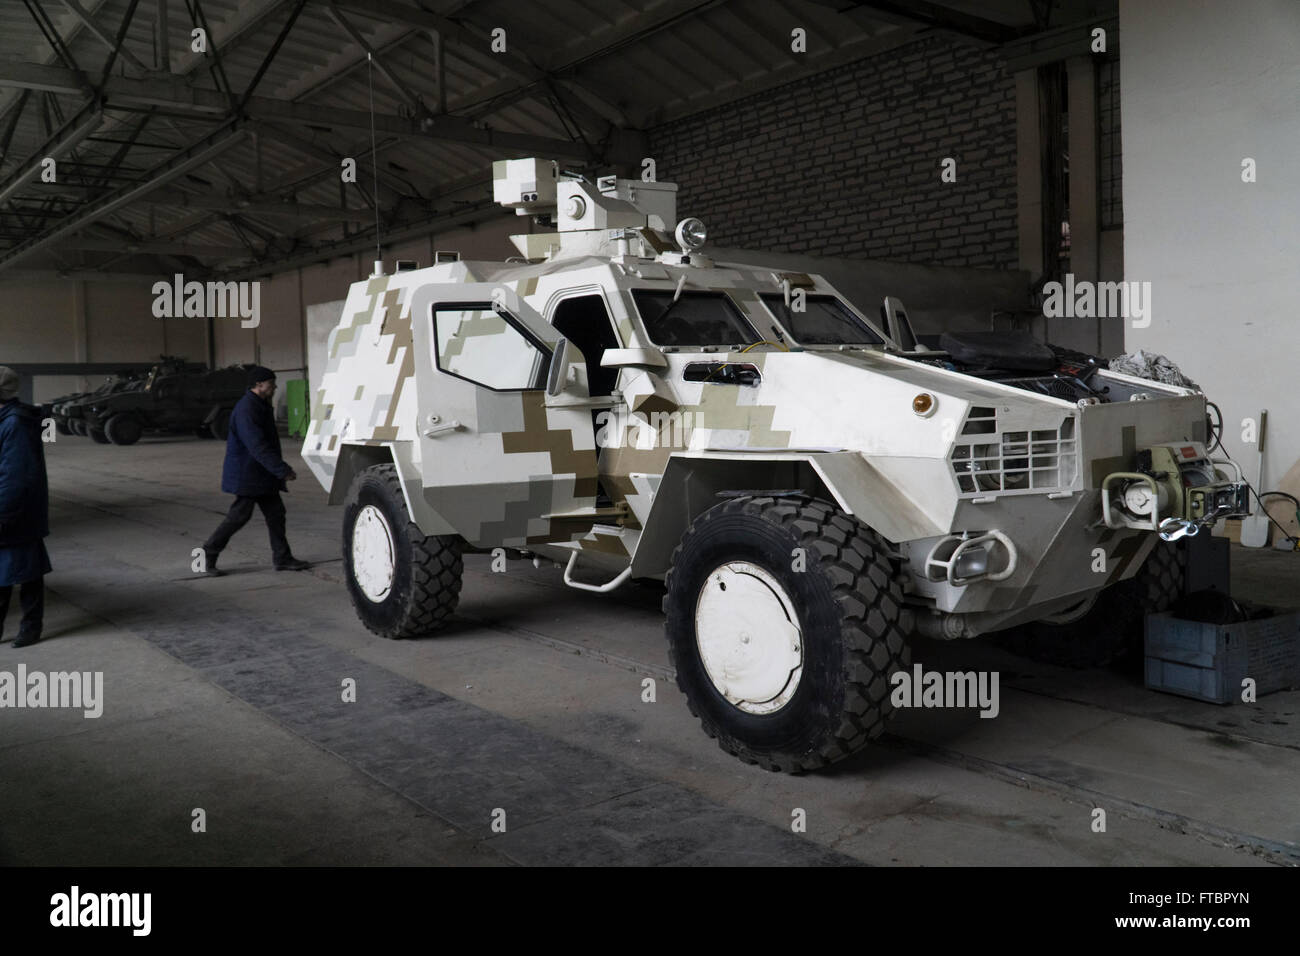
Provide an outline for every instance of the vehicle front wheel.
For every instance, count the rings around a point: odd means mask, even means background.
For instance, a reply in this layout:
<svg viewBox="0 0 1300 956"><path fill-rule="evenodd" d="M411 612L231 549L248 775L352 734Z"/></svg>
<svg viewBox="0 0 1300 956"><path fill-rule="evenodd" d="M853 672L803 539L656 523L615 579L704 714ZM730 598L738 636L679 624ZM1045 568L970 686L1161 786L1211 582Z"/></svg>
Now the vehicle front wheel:
<svg viewBox="0 0 1300 956"><path fill-rule="evenodd" d="M103 429L87 427L88 435L95 442L101 444L106 444L111 442Z"/></svg>
<svg viewBox="0 0 1300 956"><path fill-rule="evenodd" d="M664 603L670 657L690 709L725 751L774 771L799 772L826 766L859 750L882 732L892 711L890 675L909 666L909 620L886 543L870 529L825 501L803 496L732 498L704 512L691 524L674 553Z"/></svg>
<svg viewBox="0 0 1300 956"><path fill-rule="evenodd" d="M124 414L119 414L108 420L105 426L105 434L112 443L118 445L131 445L139 440L143 432L143 428L138 420Z"/></svg>
<svg viewBox="0 0 1300 956"><path fill-rule="evenodd" d="M458 603L463 574L462 541L458 536L425 536L409 516L395 466L387 464L365 468L353 480L343 508L343 561L347 586L358 615L368 629L389 640L427 635L444 626Z"/></svg>

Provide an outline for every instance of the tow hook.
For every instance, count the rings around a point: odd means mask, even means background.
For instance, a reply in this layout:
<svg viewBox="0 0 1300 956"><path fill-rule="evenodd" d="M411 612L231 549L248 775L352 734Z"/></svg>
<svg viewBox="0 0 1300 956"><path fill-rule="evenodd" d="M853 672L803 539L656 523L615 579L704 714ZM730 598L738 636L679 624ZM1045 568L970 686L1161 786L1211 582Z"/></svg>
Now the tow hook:
<svg viewBox="0 0 1300 956"><path fill-rule="evenodd" d="M1158 536L1165 541L1174 541L1186 536L1194 536L1199 533L1200 527L1196 522L1171 517L1163 520L1159 525Z"/></svg>
<svg viewBox="0 0 1300 956"><path fill-rule="evenodd" d="M1159 537L1165 541L1174 541L1186 536L1195 536L1203 528L1214 524L1221 517L1232 512L1232 508L1225 505L1217 508L1213 511L1199 519L1194 520L1167 518L1160 522L1158 530Z"/></svg>

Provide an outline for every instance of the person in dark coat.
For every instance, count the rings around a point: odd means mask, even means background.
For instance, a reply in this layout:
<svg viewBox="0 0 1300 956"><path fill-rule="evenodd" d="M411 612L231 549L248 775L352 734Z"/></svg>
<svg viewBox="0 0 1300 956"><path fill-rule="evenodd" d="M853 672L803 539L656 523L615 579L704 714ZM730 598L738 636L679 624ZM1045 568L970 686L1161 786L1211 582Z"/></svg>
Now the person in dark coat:
<svg viewBox="0 0 1300 956"><path fill-rule="evenodd" d="M12 369L0 365L0 632L8 611L14 586L18 586L22 618L13 647L22 648L40 641L43 622L44 600L43 576L52 570L43 540L49 534L48 515L48 486L41 435L41 414L39 410L16 399L20 379Z"/></svg>
<svg viewBox="0 0 1300 956"><path fill-rule="evenodd" d="M249 521L255 505L261 509L269 531L275 570L305 570L311 565L292 556L286 533L286 510L278 492L287 490L286 482L297 478L294 471L283 459L271 401L276 389L276 380L273 371L255 365L250 372L249 389L232 410L222 477L222 491L237 496L225 519L204 545L206 574L217 576L225 573L217 569L218 557L233 535Z"/></svg>

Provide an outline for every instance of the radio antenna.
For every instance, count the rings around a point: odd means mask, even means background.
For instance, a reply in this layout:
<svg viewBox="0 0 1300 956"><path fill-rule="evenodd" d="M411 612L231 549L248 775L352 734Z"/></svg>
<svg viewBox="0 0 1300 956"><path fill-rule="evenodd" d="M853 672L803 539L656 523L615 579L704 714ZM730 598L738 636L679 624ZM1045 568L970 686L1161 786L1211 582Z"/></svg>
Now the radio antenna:
<svg viewBox="0 0 1300 956"><path fill-rule="evenodd" d="M373 58L371 52L367 50L370 120L370 134L372 150L373 190L373 204L375 215L376 243L376 263L383 260L380 245L380 219L377 156L374 113L373 74Z"/></svg>

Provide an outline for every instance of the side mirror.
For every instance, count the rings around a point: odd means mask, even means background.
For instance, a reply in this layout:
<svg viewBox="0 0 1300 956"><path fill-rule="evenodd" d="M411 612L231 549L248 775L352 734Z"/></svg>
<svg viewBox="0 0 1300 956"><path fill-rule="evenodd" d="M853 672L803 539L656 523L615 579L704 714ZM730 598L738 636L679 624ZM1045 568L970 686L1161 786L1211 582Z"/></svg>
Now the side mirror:
<svg viewBox="0 0 1300 956"><path fill-rule="evenodd" d="M881 311L886 331L904 352L925 351L926 349L918 343L904 305L897 297L885 296Z"/></svg>
<svg viewBox="0 0 1300 956"><path fill-rule="evenodd" d="M546 391L548 395L554 397L562 394L571 380L576 381L582 379L585 385L585 357L574 343L562 337L556 342L548 372Z"/></svg>

